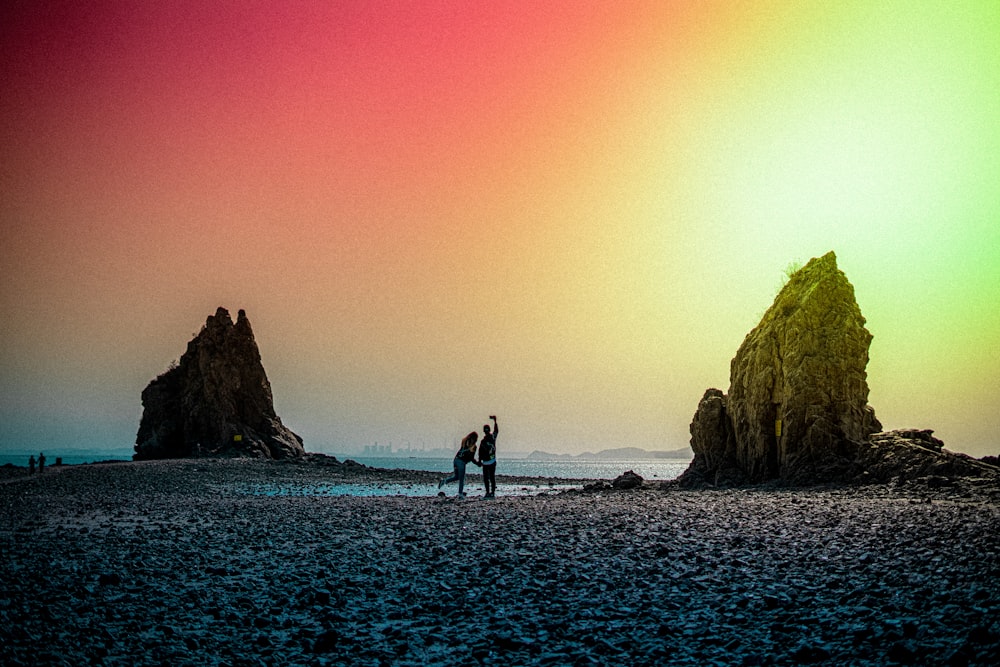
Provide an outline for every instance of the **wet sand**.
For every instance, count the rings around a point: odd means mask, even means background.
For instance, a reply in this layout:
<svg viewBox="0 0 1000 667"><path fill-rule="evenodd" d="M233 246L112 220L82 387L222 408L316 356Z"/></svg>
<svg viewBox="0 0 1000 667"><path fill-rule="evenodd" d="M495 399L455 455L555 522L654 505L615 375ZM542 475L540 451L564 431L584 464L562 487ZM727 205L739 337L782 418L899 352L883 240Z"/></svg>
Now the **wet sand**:
<svg viewBox="0 0 1000 667"><path fill-rule="evenodd" d="M1 664L210 665L800 665L991 665L1000 663L1000 505L995 490L872 487L841 489L686 491L665 485L630 491L552 493L546 480L503 480L529 491L484 502L473 489L464 501L435 496L333 496L308 492L320 484L431 484L440 475L309 463L234 461L177 461L70 466L30 477L10 471L0 478L0 660ZM285 494L261 492L275 487L296 490Z"/></svg>

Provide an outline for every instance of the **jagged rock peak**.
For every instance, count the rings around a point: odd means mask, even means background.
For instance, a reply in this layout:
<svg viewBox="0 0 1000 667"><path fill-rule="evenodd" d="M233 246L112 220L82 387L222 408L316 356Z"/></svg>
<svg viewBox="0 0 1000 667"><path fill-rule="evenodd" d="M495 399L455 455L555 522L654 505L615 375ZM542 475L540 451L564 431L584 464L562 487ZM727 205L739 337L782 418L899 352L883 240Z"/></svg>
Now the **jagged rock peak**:
<svg viewBox="0 0 1000 667"><path fill-rule="evenodd" d="M152 381L142 393L143 413L137 437L134 456L135 460L200 456L248 456L270 458L300 457L305 454L301 438L285 427L274 411L271 387L264 370L252 328L244 310L239 310L235 324L226 308L219 307L214 315L208 317L203 328L189 343L178 364Z"/></svg>
<svg viewBox="0 0 1000 667"><path fill-rule="evenodd" d="M757 325L746 337L732 361L728 395L716 389L707 391L700 403L691 426L692 448L696 455L686 476L733 483L758 482L779 478L799 482L817 481L853 458L857 446L882 428L868 403L867 364L871 339L850 283L837 266L836 255L832 252L814 259L792 275Z"/></svg>
<svg viewBox="0 0 1000 667"><path fill-rule="evenodd" d="M866 369L871 338L847 277L838 269L833 252L811 261L792 275L760 322L746 337L731 363L729 394L713 388L704 393L690 426L693 462L679 480L680 486L730 486L771 481L804 485L830 482L867 483L910 483L931 487L952 486L960 477L963 484L996 487L1000 482L997 466L946 450L930 430L900 430L884 432L867 402L868 392Z"/></svg>

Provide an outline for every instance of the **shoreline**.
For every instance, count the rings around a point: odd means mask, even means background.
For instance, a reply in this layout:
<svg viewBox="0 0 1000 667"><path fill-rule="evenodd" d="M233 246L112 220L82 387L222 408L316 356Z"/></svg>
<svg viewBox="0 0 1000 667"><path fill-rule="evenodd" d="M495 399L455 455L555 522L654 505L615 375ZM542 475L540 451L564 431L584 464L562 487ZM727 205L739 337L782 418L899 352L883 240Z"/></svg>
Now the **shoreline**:
<svg viewBox="0 0 1000 667"><path fill-rule="evenodd" d="M491 502L456 502L450 497L271 495L236 493L233 484L310 484L350 477L359 484L373 483L406 471L337 470L346 466L198 459L78 465L0 485L0 546L7 568L0 597L0 661L11 666L43 663L263 665L480 665L729 664L768 665L995 664L1000 658L1000 503L993 492L955 488L877 487L684 490L665 483L638 489L499 497Z"/></svg>
<svg viewBox="0 0 1000 667"><path fill-rule="evenodd" d="M140 466L162 467L169 473L171 467L178 467L181 473L210 469L242 473L248 484L283 478L309 484L365 485L436 486L437 481L451 474L451 469L434 471L399 468L382 468L366 465L350 459L341 460L333 455L310 453L301 458L277 459L234 457L213 457L139 460L109 460L46 466L46 473L29 474L28 467L11 464L0 465L0 485L78 470ZM706 484L683 487L689 490L733 490L749 492L787 491L814 492L828 491L872 493L878 495L908 494L925 498L951 499L958 498L979 498L1000 504L1000 486L995 479L960 477L946 477L930 474L921 478L897 480L893 482L832 482L810 485L800 485L778 480L746 485L719 485ZM610 490L613 478L588 478L530 475L516 475L497 473L497 484L538 488L559 487L562 492L578 490ZM678 479L644 478L643 490L681 490ZM476 467L469 465L466 477L466 487L482 484L482 476ZM444 490L457 490L457 483L445 486ZM622 462L622 467L627 468L629 462ZM629 471L623 469L619 475Z"/></svg>
<svg viewBox="0 0 1000 667"><path fill-rule="evenodd" d="M256 459L232 457L144 460L138 461L110 460L75 464L47 465L44 473L29 474L27 466L6 465L0 467L0 482L24 481L48 475L100 467L159 466L178 466L184 469L200 466L229 466L236 470L250 471L264 479L281 475L282 470L288 471L292 477L345 484L391 483L436 485L438 480L449 475L451 470L430 471L395 468L377 468L358 463L350 459L340 461L334 457L320 454L310 454L302 459ZM497 482L511 485L550 486L580 486L604 480L596 478L570 478L496 474ZM482 475L471 465L465 480L467 486L472 482L481 483ZM455 483L444 488L456 488Z"/></svg>

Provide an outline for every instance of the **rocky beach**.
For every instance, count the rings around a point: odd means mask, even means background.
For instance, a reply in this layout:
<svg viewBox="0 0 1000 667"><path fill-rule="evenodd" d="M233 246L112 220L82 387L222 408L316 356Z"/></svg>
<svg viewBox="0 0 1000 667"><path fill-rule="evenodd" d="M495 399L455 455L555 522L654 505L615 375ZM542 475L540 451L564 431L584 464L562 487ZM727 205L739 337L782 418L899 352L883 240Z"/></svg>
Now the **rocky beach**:
<svg viewBox="0 0 1000 667"><path fill-rule="evenodd" d="M599 484L564 493L545 492L546 480L503 480L541 491L483 501L473 488L466 500L436 496L319 495L308 491L325 484L371 485L432 482L434 473L376 470L315 457L289 461L236 459L152 461L66 466L30 476L25 469L7 468L0 479L2 582L0 601L0 663L7 665L310 665L800 665L987 665L1000 663L1000 498L995 487L967 481L800 488L769 486L724 490L690 490L668 483L621 491ZM261 487L297 489L293 494L260 493Z"/></svg>

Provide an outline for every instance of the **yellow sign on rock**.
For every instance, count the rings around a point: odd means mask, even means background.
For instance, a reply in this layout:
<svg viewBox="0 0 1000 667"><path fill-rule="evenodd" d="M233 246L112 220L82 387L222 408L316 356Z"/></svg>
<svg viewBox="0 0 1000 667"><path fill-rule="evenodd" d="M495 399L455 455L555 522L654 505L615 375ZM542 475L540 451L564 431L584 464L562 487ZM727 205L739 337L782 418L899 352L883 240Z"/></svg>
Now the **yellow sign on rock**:
<svg viewBox="0 0 1000 667"><path fill-rule="evenodd" d="M241 442L242 440L242 435L234 435L233 437L233 441L236 442Z"/></svg>

